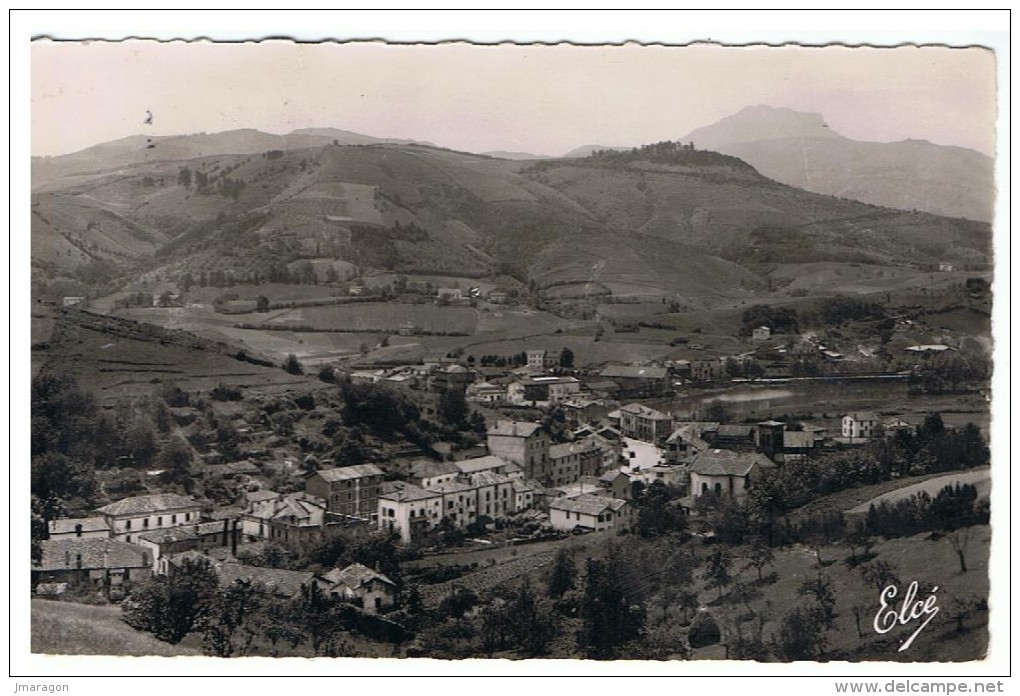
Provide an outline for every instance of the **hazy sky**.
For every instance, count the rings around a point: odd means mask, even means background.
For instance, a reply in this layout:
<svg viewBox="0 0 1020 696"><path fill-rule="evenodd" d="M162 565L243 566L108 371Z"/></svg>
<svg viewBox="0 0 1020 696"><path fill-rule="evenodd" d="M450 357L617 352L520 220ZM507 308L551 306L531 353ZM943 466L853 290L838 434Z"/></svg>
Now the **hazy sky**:
<svg viewBox="0 0 1020 696"><path fill-rule="evenodd" d="M424 45L247 43L237 44L129 42L56 43L42 40L31 47L32 155L62 154L133 134L168 135L250 128L276 133L309 127L334 127L375 136L409 138L466 151L506 150L559 155L583 144L630 145L677 138L750 105L764 104L822 113L834 131L857 140L891 141L913 138L995 153L995 57L985 49L920 48L770 47L738 48L705 45L679 48L628 46L621 47ZM151 126L143 123L147 110L154 114Z"/></svg>

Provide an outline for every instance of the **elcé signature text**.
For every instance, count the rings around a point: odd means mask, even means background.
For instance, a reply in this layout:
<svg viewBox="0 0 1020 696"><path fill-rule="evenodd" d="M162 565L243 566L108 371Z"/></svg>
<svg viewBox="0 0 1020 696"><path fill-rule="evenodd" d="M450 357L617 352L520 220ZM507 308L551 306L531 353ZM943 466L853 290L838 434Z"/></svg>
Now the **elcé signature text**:
<svg viewBox="0 0 1020 696"><path fill-rule="evenodd" d="M919 634L931 621L939 611L936 594L938 586L933 587L928 596L922 600L917 598L919 587L918 581L912 581L900 601L899 609L896 605L896 601L900 594L900 589L895 585L886 586L880 594L880 607L874 618L873 627L878 634L885 634L899 626L905 626L919 620L923 620L913 633L901 645L897 651L901 652L907 650Z"/></svg>

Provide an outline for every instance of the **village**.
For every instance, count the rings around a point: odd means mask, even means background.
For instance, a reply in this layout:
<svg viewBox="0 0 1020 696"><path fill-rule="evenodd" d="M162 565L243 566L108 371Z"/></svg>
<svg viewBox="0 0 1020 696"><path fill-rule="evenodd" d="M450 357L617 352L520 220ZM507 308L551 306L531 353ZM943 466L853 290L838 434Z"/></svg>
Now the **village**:
<svg viewBox="0 0 1020 696"><path fill-rule="evenodd" d="M214 451L202 456L202 475L226 483L234 498L215 504L177 493L154 493L118 498L87 516L50 518L31 570L33 593L41 598L91 593L111 602L130 601L132 591L158 578L170 580L197 562L208 563L224 592L240 580L279 600L299 601L313 590L380 620L383 634L405 636L404 626L385 618L407 606L409 583L358 561L337 567L293 570L267 560L267 548L298 555L338 537L379 534L394 541L419 574L436 558L440 572L451 554L468 562L460 572L481 577L496 563L506 571L487 584L491 588L550 564L549 554L518 558L516 549L555 549L581 536L608 540L634 532L651 492L664 497L676 532L697 530L706 540L715 535L720 506L746 506L748 495L764 480L798 464L916 436L922 423L863 409L800 419L737 417L722 396L730 391L807 380L901 382L916 378L916 370L874 373L846 364L841 353L817 339L778 334L764 324L752 328L740 354L649 363L575 367L574 351L536 349L509 356L464 357L458 352L413 364L370 368L322 366L319 378L368 390L392 391L457 413L451 420L476 433L473 442L431 442L426 456L415 448L393 449L383 461L355 464L309 458L295 479L279 493L258 450L227 457ZM414 584L414 602L439 603L447 590ZM954 349L942 344L904 348L919 365L931 355ZM508 548L512 554L487 557L481 569L470 555ZM884 474L885 478L921 473L907 465ZM695 402L681 399L693 389L711 395ZM458 293L439 291L439 302L462 301ZM189 423L188 409L172 409L173 416ZM670 404L698 404L675 413ZM796 367L813 364L810 375Z"/></svg>

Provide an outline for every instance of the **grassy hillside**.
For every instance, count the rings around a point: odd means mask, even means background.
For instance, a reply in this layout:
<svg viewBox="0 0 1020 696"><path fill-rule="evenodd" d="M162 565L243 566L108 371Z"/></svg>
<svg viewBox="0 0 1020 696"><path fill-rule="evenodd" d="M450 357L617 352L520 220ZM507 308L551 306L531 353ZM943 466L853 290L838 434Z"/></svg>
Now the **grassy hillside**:
<svg viewBox="0 0 1020 696"><path fill-rule="evenodd" d="M573 160L512 161L422 146L370 144L267 151L238 155L214 155L188 160L162 160L81 176L35 195L33 203L34 262L51 276L81 274L81 267L99 259L137 277L140 268L169 279L215 272L223 277L211 283L340 281L380 272L481 278L504 274L561 298L610 293L621 295L682 295L696 302L741 301L768 290L774 265L828 262L913 267L947 261L978 268L988 265L990 234L986 224L888 209L810 193L766 179L739 158L667 144Z"/></svg>
<svg viewBox="0 0 1020 696"><path fill-rule="evenodd" d="M171 644L155 639L152 635L132 628L122 621L120 607L107 605L95 606L42 599L31 599L31 652L55 655L111 655L156 656L202 655L201 651L192 647Z"/></svg>

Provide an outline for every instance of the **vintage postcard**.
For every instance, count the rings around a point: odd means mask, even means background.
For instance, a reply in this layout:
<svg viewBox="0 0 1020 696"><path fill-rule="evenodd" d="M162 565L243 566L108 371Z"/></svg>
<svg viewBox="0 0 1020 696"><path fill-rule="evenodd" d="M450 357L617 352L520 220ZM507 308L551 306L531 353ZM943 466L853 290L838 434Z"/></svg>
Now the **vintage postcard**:
<svg viewBox="0 0 1020 696"><path fill-rule="evenodd" d="M990 653L995 613L1009 608L991 600L991 552L1009 533L990 522L1005 453L990 448L996 371L992 325L995 280L997 53L983 45L575 45L351 42L73 41L37 38L31 50L31 477L11 495L31 500L31 555L11 561L32 582L17 602L31 605L31 654L183 657L213 674L243 658L375 658L388 664L490 660L562 664L690 665L766 674L789 664L938 663L980 669Z"/></svg>

